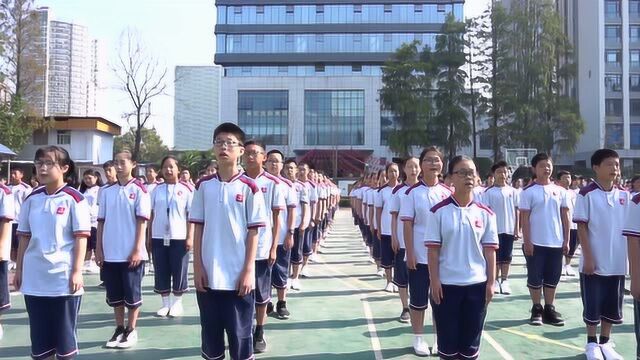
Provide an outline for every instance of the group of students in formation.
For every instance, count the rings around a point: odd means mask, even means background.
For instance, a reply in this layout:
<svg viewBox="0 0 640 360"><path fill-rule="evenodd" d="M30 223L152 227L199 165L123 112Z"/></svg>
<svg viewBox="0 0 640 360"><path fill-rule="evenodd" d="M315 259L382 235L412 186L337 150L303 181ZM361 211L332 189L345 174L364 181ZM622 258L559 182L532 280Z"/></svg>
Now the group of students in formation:
<svg viewBox="0 0 640 360"><path fill-rule="evenodd" d="M387 281L386 291L399 293L402 309L399 321L412 324L414 352L420 356L435 355L443 359L478 359L482 331L489 304L495 294L510 295L509 273L515 242L521 238L527 273L527 285L532 302L529 323L534 326L564 326L564 319L554 306L556 290L562 275L575 276L570 264L577 246L581 246L579 277L586 336L585 354L588 360L622 359L611 339L613 325L621 324L628 261L631 278L631 293L635 300L635 322L640 320L640 196L617 186L620 175L620 157L613 149L596 150L590 160L596 178L581 188L568 171L559 171L554 180L552 159L545 153L536 154L531 161L533 180L520 190L509 185L510 169L506 162L500 160L491 167L492 185L482 188L473 160L463 155L449 159L447 173L443 175L443 155L435 146L423 150L419 158L410 157L401 164L390 163L384 170L367 174L355 184L350 193L354 222L359 228L372 258ZM432 348L423 337L425 314L430 302L432 306L434 337ZM640 324L636 323L636 338L640 342Z"/></svg>
<svg viewBox="0 0 640 360"><path fill-rule="evenodd" d="M56 146L43 147L35 153L34 167L41 186L33 189L22 182L22 171L13 170L10 187L0 184L0 313L10 307L8 273L14 268L14 287L23 294L29 319L32 359L72 359L78 354L77 321L84 289L83 272L99 272L106 292L106 304L113 308L116 328L104 347L127 349L138 341L137 322L142 302L141 285L147 261L153 264L154 290L163 300L157 315L175 317L183 314L182 296L189 288L187 277L190 253L193 252L194 283L201 324L201 356L206 359L222 359L225 354L225 333L231 359L247 359L267 350L263 327L269 313L280 319L288 319L287 289L302 289L300 278L308 275L307 264L314 258L332 223L339 200L339 189L331 180L305 163L287 160L278 149L267 152L264 143L246 139L243 131L235 124L223 123L213 133L213 149L218 163L194 185L190 182L188 170L181 169L177 158L168 155L160 163L160 182L155 168L147 169L147 183L131 175L137 165L128 151L120 152L103 167L107 182L102 186L100 172L85 170L80 188L75 188L76 168L66 149ZM272 288L276 288L277 298L275 310L271 300Z"/></svg>

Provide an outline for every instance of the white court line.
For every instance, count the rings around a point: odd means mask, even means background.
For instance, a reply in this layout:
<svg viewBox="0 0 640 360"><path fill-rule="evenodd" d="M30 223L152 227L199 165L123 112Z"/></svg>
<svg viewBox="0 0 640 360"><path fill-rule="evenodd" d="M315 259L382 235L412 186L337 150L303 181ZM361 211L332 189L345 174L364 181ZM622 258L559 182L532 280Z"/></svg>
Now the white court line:
<svg viewBox="0 0 640 360"><path fill-rule="evenodd" d="M371 309L368 301L366 295L362 295L361 298L363 306L365 317L367 321L368 327L372 348L374 352L376 360L383 360L381 349L381 345L378 337L375 325L373 321L373 317Z"/></svg>
<svg viewBox="0 0 640 360"><path fill-rule="evenodd" d="M483 331L483 336L487 341L500 355L503 359L508 360L514 360L514 358L491 336L485 331Z"/></svg>

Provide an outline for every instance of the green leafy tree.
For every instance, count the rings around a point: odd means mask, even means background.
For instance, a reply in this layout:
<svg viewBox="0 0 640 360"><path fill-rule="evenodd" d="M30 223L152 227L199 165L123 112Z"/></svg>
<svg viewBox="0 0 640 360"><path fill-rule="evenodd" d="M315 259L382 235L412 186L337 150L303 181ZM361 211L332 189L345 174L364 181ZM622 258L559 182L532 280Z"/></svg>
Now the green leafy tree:
<svg viewBox="0 0 640 360"><path fill-rule="evenodd" d="M434 96L435 107L434 128L437 135L438 144L446 148L450 159L455 156L459 148L470 145L471 127L465 107L465 82L468 76L463 67L466 62L466 56L464 52L464 42L465 24L455 20L454 14L449 14L443 27L441 35L437 35L435 50L433 54L433 62L437 71L436 80L437 90Z"/></svg>
<svg viewBox="0 0 640 360"><path fill-rule="evenodd" d="M11 101L5 102L0 102L0 143L8 147L16 153L20 152L25 145L31 141L34 131L49 128L53 125L51 120L47 120L41 117L33 117L27 115L27 109L18 96Z"/></svg>
<svg viewBox="0 0 640 360"><path fill-rule="evenodd" d="M196 180L200 171L204 170L215 157L212 151L197 151L193 150L184 152L180 157L180 162L181 166L187 168L190 172L194 181Z"/></svg>
<svg viewBox="0 0 640 360"><path fill-rule="evenodd" d="M155 129L143 128L140 130L141 136L141 140L139 144L139 153L137 161L142 162L159 163L162 158L167 155L169 150L167 146L163 144L162 140ZM136 145L136 130L132 128L128 132L123 135L116 137L114 141L114 154L124 150L132 151Z"/></svg>

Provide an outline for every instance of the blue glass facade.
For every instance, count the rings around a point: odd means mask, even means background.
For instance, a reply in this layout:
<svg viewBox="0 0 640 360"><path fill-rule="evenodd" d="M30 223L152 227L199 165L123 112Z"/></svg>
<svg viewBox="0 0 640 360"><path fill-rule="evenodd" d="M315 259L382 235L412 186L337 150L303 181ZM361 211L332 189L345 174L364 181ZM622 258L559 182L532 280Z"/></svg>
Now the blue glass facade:
<svg viewBox="0 0 640 360"><path fill-rule="evenodd" d="M453 12L456 18L462 19L463 13L463 4L366 4L362 5L349 4L345 5L288 5L244 6L218 6L218 24L222 25L287 24L329 24L392 23L443 23L448 13Z"/></svg>
<svg viewBox="0 0 640 360"><path fill-rule="evenodd" d="M360 90L345 91L329 90L306 90L304 104L305 112L305 145L364 145L364 91Z"/></svg>
<svg viewBox="0 0 640 360"><path fill-rule="evenodd" d="M238 91L238 124L245 132L250 139L259 139L266 144L275 145L284 145L288 144L288 91L275 90L255 91L243 91Z"/></svg>
<svg viewBox="0 0 640 360"><path fill-rule="evenodd" d="M348 66L334 65L328 65L323 67L309 66L288 66L231 66L225 68L225 76L232 77L270 77L293 76L305 77L306 76L382 76L382 67L374 65L352 65Z"/></svg>

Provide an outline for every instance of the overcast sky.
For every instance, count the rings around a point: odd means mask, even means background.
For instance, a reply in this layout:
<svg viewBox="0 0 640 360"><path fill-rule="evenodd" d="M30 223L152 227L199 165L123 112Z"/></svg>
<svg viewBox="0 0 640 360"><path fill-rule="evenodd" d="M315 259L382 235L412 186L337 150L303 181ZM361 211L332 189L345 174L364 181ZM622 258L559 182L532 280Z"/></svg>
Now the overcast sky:
<svg viewBox="0 0 640 360"><path fill-rule="evenodd" d="M131 110L123 93L115 89L116 85L111 66L117 58L117 52L120 35L128 28L136 29L141 35L147 47L168 69L167 82L168 86L167 95L153 101L151 125L156 128L169 146L173 146L173 91L174 69L176 65L206 65L213 64L215 49L214 29L216 14L213 0L92 0L36 0L37 6L49 6L55 20L76 22L88 26L90 36L103 42L109 66L105 94L107 98L104 116L110 120L125 125L120 115ZM465 6L465 16L472 17L482 12L491 0L467 0Z"/></svg>

